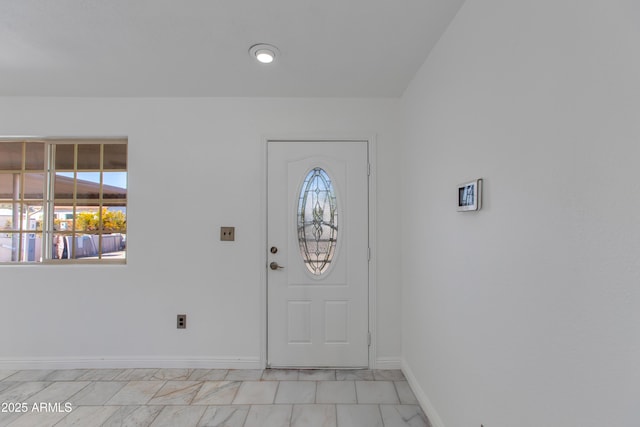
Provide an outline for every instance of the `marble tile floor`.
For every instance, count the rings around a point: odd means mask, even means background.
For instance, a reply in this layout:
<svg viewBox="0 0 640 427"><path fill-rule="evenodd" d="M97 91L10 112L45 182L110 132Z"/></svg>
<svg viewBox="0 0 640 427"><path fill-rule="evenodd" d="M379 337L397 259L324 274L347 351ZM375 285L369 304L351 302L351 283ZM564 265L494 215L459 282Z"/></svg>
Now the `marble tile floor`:
<svg viewBox="0 0 640 427"><path fill-rule="evenodd" d="M71 370L0 370L0 427L97 426L163 427L361 427L431 427L401 371L397 370L275 370L167 369L75 369Z"/></svg>

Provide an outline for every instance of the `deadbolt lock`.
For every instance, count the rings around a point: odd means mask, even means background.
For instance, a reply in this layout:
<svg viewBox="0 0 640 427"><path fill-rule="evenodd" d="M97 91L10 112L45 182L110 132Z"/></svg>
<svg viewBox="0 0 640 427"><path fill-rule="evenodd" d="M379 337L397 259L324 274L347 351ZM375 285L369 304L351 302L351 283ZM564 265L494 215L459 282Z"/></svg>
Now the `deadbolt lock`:
<svg viewBox="0 0 640 427"><path fill-rule="evenodd" d="M278 248L274 246L273 245L270 249L270 251L272 254L276 254L278 252Z"/></svg>

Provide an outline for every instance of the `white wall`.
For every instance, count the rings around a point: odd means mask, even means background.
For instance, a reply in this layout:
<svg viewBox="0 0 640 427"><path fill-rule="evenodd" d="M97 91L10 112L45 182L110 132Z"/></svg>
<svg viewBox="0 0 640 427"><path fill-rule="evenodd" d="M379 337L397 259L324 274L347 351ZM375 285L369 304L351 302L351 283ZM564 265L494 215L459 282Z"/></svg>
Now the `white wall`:
<svg viewBox="0 0 640 427"><path fill-rule="evenodd" d="M403 152L403 357L407 371L436 426L534 427L639 426L640 416L640 167L640 5L632 0L542 1L477 0L466 2L406 92L403 101L406 137ZM456 184L480 177L485 179L484 207L479 213L456 213Z"/></svg>
<svg viewBox="0 0 640 427"><path fill-rule="evenodd" d="M1 266L0 331L0 363L3 367L22 366L38 367L81 366L139 365L184 366L204 365L257 367L260 356L263 244L264 136L313 135L336 136L377 136L378 160L378 257L385 260L377 270L378 316L377 356L383 361L399 363L400 351L399 235L387 225L395 222L399 182L397 149L399 100L265 99L115 99L0 98L0 135L36 135L59 136L88 135L123 135L129 138L128 262L126 266ZM219 242L219 226L236 226L236 243ZM179 312L188 314L188 329L176 330L175 317ZM172 235L173 243L166 245L166 232ZM176 235L170 227L180 227L183 232Z"/></svg>

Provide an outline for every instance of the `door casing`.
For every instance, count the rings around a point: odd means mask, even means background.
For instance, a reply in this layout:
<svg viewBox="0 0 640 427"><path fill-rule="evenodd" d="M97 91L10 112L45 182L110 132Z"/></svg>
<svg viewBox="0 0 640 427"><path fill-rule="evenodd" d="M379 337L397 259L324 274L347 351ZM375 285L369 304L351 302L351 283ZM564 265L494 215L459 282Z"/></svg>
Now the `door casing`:
<svg viewBox="0 0 640 427"><path fill-rule="evenodd" d="M267 152L268 142L273 141L319 142L364 141L368 143L369 159L369 204L368 208L369 222L369 237L370 257L368 267L369 278L368 287L369 300L368 305L368 317L370 337L369 356L369 369L376 369L377 332L376 323L377 316L376 269L377 252L376 247L376 213L375 208L377 204L376 169L377 151L375 135L327 135L311 136L307 135L295 136L290 135L282 136L264 136L261 142L263 159L262 166L263 188L262 186L261 209L262 222L261 227L260 264L261 268L260 293L261 320L260 345L260 368L267 368L268 305L267 288L268 249L267 234L267 190L268 186L267 177Z"/></svg>

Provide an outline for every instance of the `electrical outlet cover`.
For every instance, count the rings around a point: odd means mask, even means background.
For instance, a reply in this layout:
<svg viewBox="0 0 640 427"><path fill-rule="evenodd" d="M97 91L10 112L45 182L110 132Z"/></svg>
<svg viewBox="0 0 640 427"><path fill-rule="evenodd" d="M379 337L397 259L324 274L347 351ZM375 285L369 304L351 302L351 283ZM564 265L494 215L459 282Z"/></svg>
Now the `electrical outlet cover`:
<svg viewBox="0 0 640 427"><path fill-rule="evenodd" d="M223 241L234 241L235 239L235 227L221 227L220 232L220 240Z"/></svg>
<svg viewBox="0 0 640 427"><path fill-rule="evenodd" d="M186 314L178 314L177 317L177 328L180 329L186 329Z"/></svg>

